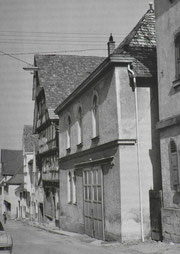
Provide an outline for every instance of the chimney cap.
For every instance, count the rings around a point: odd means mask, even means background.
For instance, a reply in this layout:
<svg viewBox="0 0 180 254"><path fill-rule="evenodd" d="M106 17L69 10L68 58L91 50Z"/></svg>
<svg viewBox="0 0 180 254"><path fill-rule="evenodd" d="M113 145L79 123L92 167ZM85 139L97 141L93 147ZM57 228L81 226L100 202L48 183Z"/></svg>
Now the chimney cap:
<svg viewBox="0 0 180 254"><path fill-rule="evenodd" d="M149 3L150 10L153 10L153 4L154 3L150 2Z"/></svg>
<svg viewBox="0 0 180 254"><path fill-rule="evenodd" d="M109 42L113 42L113 38L112 33L110 33Z"/></svg>

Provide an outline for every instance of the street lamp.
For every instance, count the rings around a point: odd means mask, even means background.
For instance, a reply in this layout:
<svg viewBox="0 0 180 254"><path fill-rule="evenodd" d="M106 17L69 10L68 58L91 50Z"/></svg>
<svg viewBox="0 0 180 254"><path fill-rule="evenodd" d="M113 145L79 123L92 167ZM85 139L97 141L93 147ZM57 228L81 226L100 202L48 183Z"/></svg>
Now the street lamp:
<svg viewBox="0 0 180 254"><path fill-rule="evenodd" d="M23 67L23 70L28 71L38 71L39 68L35 66L32 65L32 66Z"/></svg>

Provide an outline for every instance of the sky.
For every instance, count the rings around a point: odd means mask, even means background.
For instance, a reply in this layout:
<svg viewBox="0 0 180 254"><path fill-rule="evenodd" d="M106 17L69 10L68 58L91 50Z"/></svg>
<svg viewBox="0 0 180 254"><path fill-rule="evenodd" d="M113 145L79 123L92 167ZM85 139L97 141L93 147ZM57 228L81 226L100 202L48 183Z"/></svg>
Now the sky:
<svg viewBox="0 0 180 254"><path fill-rule="evenodd" d="M90 55L103 56L107 56L107 44L110 33L112 33L117 46L136 24L149 8L149 0L52 0L0 0L0 99L0 149L22 149L22 133L24 125L33 125L33 119L34 103L32 100L32 93L33 75L29 72L24 71L23 68L33 63L34 53L47 54Z"/></svg>

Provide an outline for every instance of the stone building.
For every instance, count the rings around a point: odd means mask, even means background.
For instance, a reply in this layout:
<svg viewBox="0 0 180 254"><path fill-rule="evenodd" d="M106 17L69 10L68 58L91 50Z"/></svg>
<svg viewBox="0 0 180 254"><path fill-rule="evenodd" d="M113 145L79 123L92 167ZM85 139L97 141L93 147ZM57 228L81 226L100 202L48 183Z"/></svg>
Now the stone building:
<svg viewBox="0 0 180 254"><path fill-rule="evenodd" d="M162 174L163 197L162 216L163 239L175 242L180 242L179 217L180 219L180 142L180 68L180 20L179 16L180 10L180 0L155 0L156 23L157 45L158 75L159 105L159 120L157 127L160 133L161 158Z"/></svg>
<svg viewBox="0 0 180 254"><path fill-rule="evenodd" d="M88 76L81 80L68 78L68 74L75 72L76 65L73 65L72 59L68 58L70 70L63 69L65 77L64 83L70 85L77 81L75 89L69 96L64 95L64 100L59 95L59 105L55 111L59 118L59 156L60 206L60 227L63 229L87 234L98 239L126 241L148 237L150 233L149 192L150 188L159 189L161 178L160 174L158 133L155 127L158 117L156 61L155 21L154 12L152 5L136 26L115 50L115 43L111 34L108 44L108 57L102 60L100 64L92 69ZM138 124L139 132L135 129Z"/></svg>

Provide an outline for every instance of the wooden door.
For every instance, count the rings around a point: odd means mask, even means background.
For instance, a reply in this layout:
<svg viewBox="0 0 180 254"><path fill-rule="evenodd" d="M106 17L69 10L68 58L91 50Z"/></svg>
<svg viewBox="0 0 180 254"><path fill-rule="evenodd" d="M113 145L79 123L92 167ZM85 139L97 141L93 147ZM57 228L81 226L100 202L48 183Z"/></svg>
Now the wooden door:
<svg viewBox="0 0 180 254"><path fill-rule="evenodd" d="M162 192L160 191L151 190L149 191L150 201L150 211L151 229L151 236L152 240L161 241L162 241L162 226L161 217L162 199Z"/></svg>
<svg viewBox="0 0 180 254"><path fill-rule="evenodd" d="M103 184L102 171L100 167L95 167L93 168L85 169L83 173L84 196L84 213L85 229L85 233L90 236L99 239L104 239L104 225L103 204Z"/></svg>

